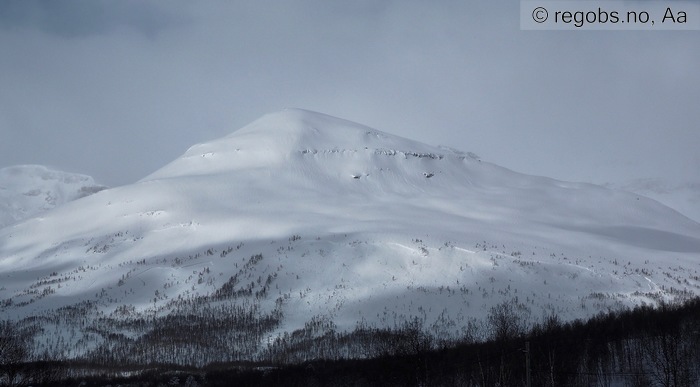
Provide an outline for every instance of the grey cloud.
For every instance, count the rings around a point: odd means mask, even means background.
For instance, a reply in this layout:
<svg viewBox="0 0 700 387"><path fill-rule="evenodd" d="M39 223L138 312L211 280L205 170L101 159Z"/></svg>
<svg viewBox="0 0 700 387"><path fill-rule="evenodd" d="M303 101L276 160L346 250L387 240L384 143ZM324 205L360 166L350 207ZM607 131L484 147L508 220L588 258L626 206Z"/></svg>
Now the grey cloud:
<svg viewBox="0 0 700 387"><path fill-rule="evenodd" d="M59 1L45 0L7 0L0 2L0 28L7 29L37 29L43 32L69 38L81 37L107 34L120 27L126 27L148 36L153 36L166 27L177 22L181 22L185 19L151 2L124 0L63 0Z"/></svg>

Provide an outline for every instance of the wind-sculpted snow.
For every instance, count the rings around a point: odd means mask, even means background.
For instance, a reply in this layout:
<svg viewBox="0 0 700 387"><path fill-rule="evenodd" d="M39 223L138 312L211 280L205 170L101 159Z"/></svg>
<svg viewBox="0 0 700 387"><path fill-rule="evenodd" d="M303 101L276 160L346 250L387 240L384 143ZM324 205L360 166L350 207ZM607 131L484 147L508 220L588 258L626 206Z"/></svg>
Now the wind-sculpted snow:
<svg viewBox="0 0 700 387"><path fill-rule="evenodd" d="M69 358L92 353L134 353L149 348L143 341L170 337L161 324L192 327L193 321L209 321L207 339L217 341L209 347L199 342L181 343L190 350L138 354L152 361L205 362L259 357L277 337L320 325L336 331L352 330L360 324L393 328L407 321L421 321L424 328L448 337L460 337L471 323L485 317L492 305L514 300L535 319L552 312L567 320L631 305L684 298L700 293L698 247L700 225L651 199L590 184L571 183L520 174L481 160L475 154L419 143L336 118L300 110L287 110L266 116L224 138L191 147L184 155L136 184L106 190L0 230L0 311L12 320L30 317L46 320L44 335L36 340L38 352L48 348ZM198 353L199 358L159 358L164 353Z"/></svg>

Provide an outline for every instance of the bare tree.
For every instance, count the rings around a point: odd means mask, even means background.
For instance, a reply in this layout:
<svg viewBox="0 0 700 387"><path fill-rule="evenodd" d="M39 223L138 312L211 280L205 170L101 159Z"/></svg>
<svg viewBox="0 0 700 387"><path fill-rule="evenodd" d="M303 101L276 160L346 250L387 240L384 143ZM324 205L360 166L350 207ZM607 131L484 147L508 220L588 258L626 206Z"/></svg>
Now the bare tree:
<svg viewBox="0 0 700 387"><path fill-rule="evenodd" d="M529 313L529 309L522 305L520 305L514 300L510 301L505 301L492 307L489 311L487 318L488 326L490 333L492 339L498 342L508 341L519 337L524 334L527 328Z"/></svg>
<svg viewBox="0 0 700 387"><path fill-rule="evenodd" d="M0 385L14 386L21 385L23 381L23 368L28 357L29 351L26 338L21 331L16 328L14 323L9 321L0 321Z"/></svg>
<svg viewBox="0 0 700 387"><path fill-rule="evenodd" d="M651 377L660 385L666 387L676 386L681 387L696 385L697 380L695 374L695 368L693 352L696 344L692 340L694 327L692 328L682 324L677 330L664 329L653 337L644 338L644 347L646 354L651 366L650 371Z"/></svg>
<svg viewBox="0 0 700 387"><path fill-rule="evenodd" d="M513 351L514 340L523 336L527 329L530 311L526 306L518 304L517 299L509 301L505 301L492 307L487 316L487 322L491 337L496 343L500 350L500 365L496 377L497 385L513 385L518 382L514 378L514 368L509 363L507 359L507 353Z"/></svg>

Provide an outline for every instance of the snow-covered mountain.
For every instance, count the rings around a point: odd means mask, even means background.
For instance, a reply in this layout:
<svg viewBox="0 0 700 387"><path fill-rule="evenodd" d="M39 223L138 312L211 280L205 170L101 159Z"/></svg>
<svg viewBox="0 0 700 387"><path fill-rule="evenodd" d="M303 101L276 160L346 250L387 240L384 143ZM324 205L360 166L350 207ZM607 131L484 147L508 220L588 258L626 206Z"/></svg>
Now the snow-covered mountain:
<svg viewBox="0 0 700 387"><path fill-rule="evenodd" d="M245 333L261 344L242 357L261 351L271 338L324 321L338 330L352 330L358 323L390 327L416 317L432 328L442 321L443 334L459 336L468 322L485 317L492 305L510 299L530 311L533 319L552 312L567 320L614 308L700 294L700 225L650 198L598 186L525 175L483 161L474 154L420 143L337 118L301 110L286 110L267 115L224 138L191 147L184 155L135 184L105 190L0 230L0 312L14 320L37 315L46 320L45 336L37 340L38 350L50 348L69 357L100 348L109 348L110 332L135 342L156 327L143 322L171 316L213 315L232 308L246 308L267 324L265 330ZM137 329L116 322L141 319Z"/></svg>
<svg viewBox="0 0 700 387"><path fill-rule="evenodd" d="M606 187L624 190L637 193L659 201L696 221L700 221L700 181L681 182L673 182L669 180L660 178L643 178L615 184L611 183L605 184Z"/></svg>
<svg viewBox="0 0 700 387"><path fill-rule="evenodd" d="M84 175L54 170L38 165L19 165L0 169L0 228L35 215L76 199L90 195L107 187L96 184L92 177Z"/></svg>

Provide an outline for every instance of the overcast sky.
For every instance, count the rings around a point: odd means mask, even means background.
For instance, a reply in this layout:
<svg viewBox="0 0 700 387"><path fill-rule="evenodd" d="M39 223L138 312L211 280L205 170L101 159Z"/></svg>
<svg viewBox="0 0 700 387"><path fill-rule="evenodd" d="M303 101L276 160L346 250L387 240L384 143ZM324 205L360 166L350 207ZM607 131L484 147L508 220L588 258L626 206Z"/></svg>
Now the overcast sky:
<svg viewBox="0 0 700 387"><path fill-rule="evenodd" d="M72 1L4 0L0 2L0 167L21 164L41 164L90 175L110 187L137 181L180 155L191 145L227 135L264 114L287 107L299 107L345 118L381 130L435 145L443 144L479 154L483 159L522 172L568 180L600 183L650 177L667 177L674 180L697 179L700 169L700 31L520 31L518 1L330 0L241 1Z"/></svg>

